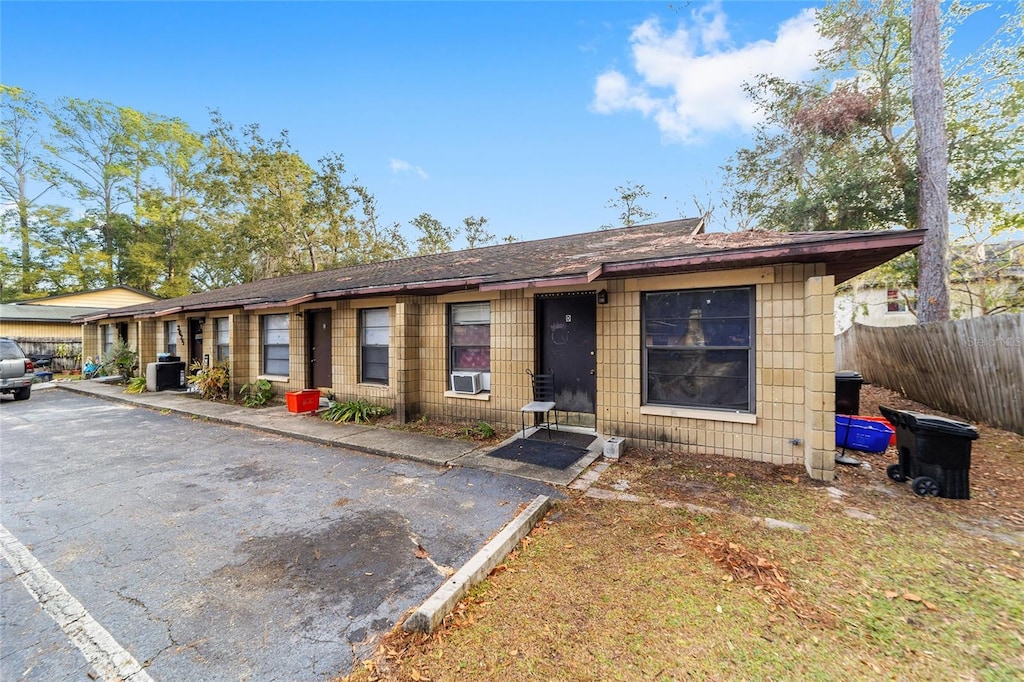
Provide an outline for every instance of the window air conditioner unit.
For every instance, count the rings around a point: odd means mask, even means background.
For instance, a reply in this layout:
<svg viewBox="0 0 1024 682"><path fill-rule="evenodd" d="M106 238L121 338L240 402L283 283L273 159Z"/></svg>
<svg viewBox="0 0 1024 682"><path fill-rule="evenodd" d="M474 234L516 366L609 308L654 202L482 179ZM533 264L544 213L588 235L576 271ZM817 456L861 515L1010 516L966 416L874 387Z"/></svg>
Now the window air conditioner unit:
<svg viewBox="0 0 1024 682"><path fill-rule="evenodd" d="M452 391L458 393L475 394L480 393L482 389L480 372L453 372L450 377Z"/></svg>

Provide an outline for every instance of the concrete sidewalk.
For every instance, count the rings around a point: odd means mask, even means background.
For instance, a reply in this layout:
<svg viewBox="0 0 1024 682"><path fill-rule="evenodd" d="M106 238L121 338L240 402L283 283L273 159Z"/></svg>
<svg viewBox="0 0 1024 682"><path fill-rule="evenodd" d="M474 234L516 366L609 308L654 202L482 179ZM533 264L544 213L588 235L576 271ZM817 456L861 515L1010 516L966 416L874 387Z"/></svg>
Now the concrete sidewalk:
<svg viewBox="0 0 1024 682"><path fill-rule="evenodd" d="M216 422L246 427L326 445L347 448L362 452L443 466L463 466L516 476L559 486L568 486L603 453L604 440L598 437L585 456L565 469L556 469L487 456L489 452L500 446L483 446L469 442L365 425L345 424L324 421L315 413L292 414L282 405L258 408L252 408L226 403L202 400L192 393L168 391L125 394L123 386L95 380L53 382L51 386L100 398L203 419Z"/></svg>

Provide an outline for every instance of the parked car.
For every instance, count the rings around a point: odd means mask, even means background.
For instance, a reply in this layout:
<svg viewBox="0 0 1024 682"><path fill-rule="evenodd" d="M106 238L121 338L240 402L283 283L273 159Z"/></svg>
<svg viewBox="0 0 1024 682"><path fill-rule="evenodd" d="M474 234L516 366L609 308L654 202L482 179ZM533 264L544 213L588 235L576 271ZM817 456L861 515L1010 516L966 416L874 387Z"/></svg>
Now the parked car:
<svg viewBox="0 0 1024 682"><path fill-rule="evenodd" d="M30 398L31 392L31 386L34 379L34 365L14 340L6 338L0 338L0 394L13 393L15 400L26 400Z"/></svg>

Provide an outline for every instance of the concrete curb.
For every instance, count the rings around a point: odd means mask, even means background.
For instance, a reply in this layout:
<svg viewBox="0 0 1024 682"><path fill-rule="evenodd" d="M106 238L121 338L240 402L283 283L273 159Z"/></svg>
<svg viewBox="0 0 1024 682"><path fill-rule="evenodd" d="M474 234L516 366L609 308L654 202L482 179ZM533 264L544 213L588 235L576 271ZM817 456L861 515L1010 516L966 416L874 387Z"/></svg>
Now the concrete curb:
<svg viewBox="0 0 1024 682"><path fill-rule="evenodd" d="M456 466L454 462L460 455L442 463L434 459L372 446L368 446L338 438L323 437L268 425L207 414L175 406L155 404L132 399L128 397L85 390L73 385L55 384L56 387L79 394L93 397L110 402L125 404L152 410L229 426L253 429L266 433L287 437L315 444L346 449L366 454L416 462L439 467Z"/></svg>
<svg viewBox="0 0 1024 682"><path fill-rule="evenodd" d="M533 528L552 506L551 498L547 496L538 496L510 523L437 590L415 611L406 620L402 628L409 632L432 632L470 589L484 579Z"/></svg>

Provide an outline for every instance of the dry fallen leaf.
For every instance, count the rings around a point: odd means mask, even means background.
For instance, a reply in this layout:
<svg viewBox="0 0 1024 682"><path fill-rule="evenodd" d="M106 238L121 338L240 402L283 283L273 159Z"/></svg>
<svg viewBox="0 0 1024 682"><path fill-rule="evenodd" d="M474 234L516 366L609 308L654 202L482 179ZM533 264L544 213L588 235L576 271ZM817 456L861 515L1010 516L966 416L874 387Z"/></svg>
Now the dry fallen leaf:
<svg viewBox="0 0 1024 682"><path fill-rule="evenodd" d="M884 592L884 596L888 599L890 600L894 599L898 596L899 596L897 592L889 590L888 590Z"/></svg>
<svg viewBox="0 0 1024 682"><path fill-rule="evenodd" d="M421 545L417 545L417 547L414 553L415 557L419 559L425 559L430 556L428 552Z"/></svg>
<svg viewBox="0 0 1024 682"><path fill-rule="evenodd" d="M922 598L915 594L906 592L901 596L904 600L912 602L921 602Z"/></svg>

